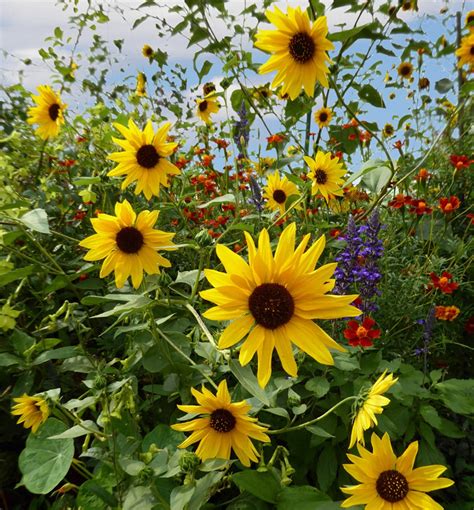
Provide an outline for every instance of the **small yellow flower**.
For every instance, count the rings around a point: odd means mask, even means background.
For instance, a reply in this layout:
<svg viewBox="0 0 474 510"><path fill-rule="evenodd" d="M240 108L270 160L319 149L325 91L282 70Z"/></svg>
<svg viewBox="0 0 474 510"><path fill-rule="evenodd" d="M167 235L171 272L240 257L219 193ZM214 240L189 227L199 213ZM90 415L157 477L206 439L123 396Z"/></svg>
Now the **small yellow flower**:
<svg viewBox="0 0 474 510"><path fill-rule="evenodd" d="M318 124L319 128L327 127L329 125L333 115L333 113L331 109L326 107L324 107L319 110L315 112L314 118L316 123Z"/></svg>
<svg viewBox="0 0 474 510"><path fill-rule="evenodd" d="M465 23L469 30L472 32L474 31L474 10L472 10L468 12L465 19Z"/></svg>
<svg viewBox="0 0 474 510"><path fill-rule="evenodd" d="M277 169L273 174L268 174L268 183L263 189L264 193L264 197L267 201L265 207L272 210L280 210L280 215L284 214L289 197L295 195L299 195L299 191L295 184L288 180L285 175L282 179Z"/></svg>
<svg viewBox="0 0 474 510"><path fill-rule="evenodd" d="M335 196L343 196L343 191L341 187L344 181L342 178L346 171L338 157L332 157L331 153L325 153L319 150L316 155L315 160L305 155L304 158L310 169L308 176L312 181L312 194L315 195L319 191L327 201Z"/></svg>
<svg viewBox="0 0 474 510"><path fill-rule="evenodd" d="M58 135L60 127L64 122L63 112L67 105L61 102L60 96L53 91L48 85L42 85L37 88L39 95L37 96L31 95L37 106L30 107L28 111L28 117L27 122L30 124L40 124L36 131L37 135L44 139L52 138Z"/></svg>
<svg viewBox="0 0 474 510"><path fill-rule="evenodd" d="M250 466L251 461L257 463L259 455L250 438L269 443L270 439L265 433L267 429L257 424L257 419L248 415L251 407L245 400L232 403L226 381L222 380L215 396L203 386L201 393L192 387L191 391L199 405L178 405L179 409L187 413L201 416L185 423L171 425L174 430L193 433L178 447L185 448L199 441L199 445L196 451L196 455L203 460L216 458L225 459L230 459L232 449L244 466Z"/></svg>
<svg viewBox="0 0 474 510"><path fill-rule="evenodd" d="M11 414L14 416L19 416L17 423L19 424L23 423L24 428L30 428L34 434L38 429L47 419L50 413L48 405L45 399L39 396L29 396L25 394L23 396L14 398L13 401L17 403L12 407Z"/></svg>
<svg viewBox="0 0 474 510"><path fill-rule="evenodd" d="M145 44L142 49L142 55L147 58L151 59L152 58L154 54L154 50L147 44Z"/></svg>
<svg viewBox="0 0 474 510"><path fill-rule="evenodd" d="M413 72L413 65L409 62L403 62L397 67L398 75L403 79L407 79L408 81L411 77Z"/></svg>
<svg viewBox="0 0 474 510"><path fill-rule="evenodd" d="M441 506L425 493L452 486L455 482L446 478L438 478L447 468L441 465L432 465L420 467L413 469L418 449L418 441L412 442L401 456L397 457L393 451L390 438L386 432L381 439L373 432L371 440L373 453L358 445L360 457L348 453L348 457L352 464L343 464L344 469L360 484L341 488L342 492L351 496L340 504L342 508L352 508L358 505L365 505L364 510L444 510Z"/></svg>
<svg viewBox="0 0 474 510"><path fill-rule="evenodd" d="M197 99L197 108L196 112L198 117L204 122L208 125L212 123L211 114L217 113L221 107L217 101L214 92L201 99Z"/></svg>
<svg viewBox="0 0 474 510"><path fill-rule="evenodd" d="M255 170L258 175L262 176L269 170L270 170L275 163L276 159L269 157L263 157L259 159L259 160L255 165Z"/></svg>
<svg viewBox="0 0 474 510"><path fill-rule="evenodd" d="M137 76L137 82L136 87L135 94L140 97L143 97L147 95L146 90L146 84L147 80L145 74L141 72L139 72Z"/></svg>
<svg viewBox="0 0 474 510"><path fill-rule="evenodd" d="M386 397L382 396L386 391L398 381L398 378L393 379L393 374L386 375L386 371L381 375L370 389L362 405L359 409L354 419L349 448L352 448L356 442L361 443L365 446L364 437L364 431L367 430L378 423L375 415L383 413L383 407L389 404L390 400Z"/></svg>
<svg viewBox="0 0 474 510"><path fill-rule="evenodd" d="M388 123L384 125L383 132L383 136L386 138L390 138L394 133L394 128L392 124Z"/></svg>

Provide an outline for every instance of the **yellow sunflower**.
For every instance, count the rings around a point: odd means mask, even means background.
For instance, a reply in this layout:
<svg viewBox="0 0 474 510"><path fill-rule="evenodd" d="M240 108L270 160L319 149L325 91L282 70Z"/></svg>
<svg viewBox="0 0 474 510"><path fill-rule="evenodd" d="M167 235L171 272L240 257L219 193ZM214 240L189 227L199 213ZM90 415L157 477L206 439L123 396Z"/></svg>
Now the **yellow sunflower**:
<svg viewBox="0 0 474 510"><path fill-rule="evenodd" d="M48 85L42 85L37 87L39 94L38 96L31 95L37 106L31 107L27 111L28 117L27 122L30 124L40 124L35 133L44 140L57 136L59 132L60 127L64 122L63 112L67 105L61 102L60 96L53 91Z"/></svg>
<svg viewBox="0 0 474 510"><path fill-rule="evenodd" d="M391 400L386 397L382 396L386 391L398 381L398 378L393 379L393 374L386 375L386 371L381 375L370 389L364 399L354 419L349 447L352 448L356 442L365 445L364 438L364 432L378 423L375 415L383 413L383 407L389 404Z"/></svg>
<svg viewBox="0 0 474 510"><path fill-rule="evenodd" d="M276 6L274 11L267 10L265 14L267 18L278 29L274 30L260 30L256 35L255 47L272 54L269 60L258 69L260 74L278 71L272 83L273 89L282 84L281 95L288 93L292 100L296 98L304 88L307 95L313 97L316 81L319 81L324 87L328 87L327 75L329 70L325 62L332 63L326 52L333 49L335 45L326 38L328 32L326 16L320 17L312 24L306 11L302 11L300 7L293 8L289 6L286 15Z"/></svg>
<svg viewBox="0 0 474 510"><path fill-rule="evenodd" d="M465 23L466 25L472 33L474 30L474 10L472 10L468 12L465 19Z"/></svg>
<svg viewBox="0 0 474 510"><path fill-rule="evenodd" d="M167 143L167 134L171 124L168 122L162 125L155 134L151 122L147 122L145 129L142 132L130 118L128 128L118 123L114 123L114 127L124 136L125 140L113 138L114 142L122 147L124 151L110 154L108 158L119 164L106 175L111 176L127 175L120 188L125 189L129 184L138 181L134 192L137 196L141 191L149 201L153 195L159 196L160 186L169 187L168 175L180 174L180 170L166 158L172 154L178 144L174 142Z"/></svg>
<svg viewBox="0 0 474 510"><path fill-rule="evenodd" d="M318 125L320 129L329 125L333 115L333 113L331 109L326 107L324 107L319 110L315 112L314 117L315 121Z"/></svg>
<svg viewBox="0 0 474 510"><path fill-rule="evenodd" d="M331 278L337 263L327 264L314 271L315 265L325 246L324 235L305 252L311 234L306 235L295 250L296 224L292 223L282 232L274 256L272 252L268 231L264 229L260 232L257 249L251 236L245 232L249 256L249 263L225 246L217 244L216 252L225 269L226 273L205 269L205 276L215 288L200 292L201 296L217 305L206 311L204 315L207 319L231 321L220 336L219 348L224 349L233 346L247 336L240 349L239 362L245 366L258 353L258 382L264 388L271 376L272 354L275 347L285 372L296 378L297 368L292 349L292 343L322 364L330 365L334 364L329 348L346 351L315 323L312 319L332 319L359 315L361 311L350 305L357 296L351 295L347 296L325 295L334 288L335 280Z"/></svg>
<svg viewBox="0 0 474 510"><path fill-rule="evenodd" d="M266 207L272 210L279 210L282 215L285 211L288 198L293 195L300 195L296 185L288 180L285 175L282 180L277 169L273 174L269 174L267 186L263 187L264 193L263 197L267 199Z"/></svg>
<svg viewBox="0 0 474 510"><path fill-rule="evenodd" d="M361 484L340 488L344 493L352 495L340 504L342 508L351 508L357 505L366 505L364 510L443 510L442 506L435 502L426 492L445 488L455 484L452 480L438 477L447 469L441 465L433 465L420 467L413 469L414 462L418 451L418 441L412 442L400 457L396 456L393 451L390 438L386 432L381 439L373 432L371 440L373 453L358 445L360 457L348 453L348 457L352 464L343 465L344 469Z"/></svg>
<svg viewBox="0 0 474 510"><path fill-rule="evenodd" d="M389 137L393 136L394 132L394 128L392 124L388 123L384 126L382 134L385 138L389 138Z"/></svg>
<svg viewBox="0 0 474 510"><path fill-rule="evenodd" d="M461 46L456 50L455 55L459 58L458 67L461 67L466 64L470 66L474 66L474 33L467 36L462 38L461 42Z"/></svg>
<svg viewBox="0 0 474 510"><path fill-rule="evenodd" d="M144 97L147 95L146 90L146 84L147 80L145 74L141 72L140 71L137 75L137 82L136 87L135 94L140 97Z"/></svg>
<svg viewBox="0 0 474 510"><path fill-rule="evenodd" d="M194 432L178 447L185 448L199 441L199 445L196 451L196 455L203 460L217 458L230 460L231 448L244 466L250 466L250 462L257 462L259 455L250 438L269 443L270 439L264 432L268 429L257 424L257 419L247 415L252 407L245 400L233 403L229 394L226 381L222 380L215 396L203 386L201 393L192 387L191 391L199 405L178 405L179 409L187 413L205 415L184 423L170 426L175 430L186 432Z"/></svg>
<svg viewBox="0 0 474 510"><path fill-rule="evenodd" d="M310 169L308 176L312 181L312 194L314 195L319 191L327 201L335 196L343 196L343 191L341 187L344 181L342 177L346 172L343 163L339 163L339 157L332 157L331 153L324 153L318 150L315 160L308 156L304 156L305 161L308 165Z"/></svg>
<svg viewBox="0 0 474 510"><path fill-rule="evenodd" d="M171 263L159 254L156 250L175 250L172 240L175 234L153 229L160 211L143 211L139 213L138 217L127 200L122 203L115 203L115 216L100 213L97 218L92 218L91 222L96 234L90 236L79 243L83 247L91 249L83 258L88 261L97 261L105 258L100 271L100 279L107 276L114 270L116 287L120 289L131 275L133 287L137 289L143 280L143 270L148 274L160 274L159 266L170 267Z"/></svg>
<svg viewBox="0 0 474 510"><path fill-rule="evenodd" d="M30 428L34 434L38 429L47 419L50 413L48 405L45 399L39 396L29 396L25 394L23 396L14 398L13 401L17 403L12 407L11 414L19 417L17 424L23 423L24 428Z"/></svg>
<svg viewBox="0 0 474 510"><path fill-rule="evenodd" d="M152 58L154 54L154 49L153 51L152 47L147 44L145 44L142 49L142 55L147 58Z"/></svg>
<svg viewBox="0 0 474 510"><path fill-rule="evenodd" d="M255 170L258 175L263 176L275 163L275 158L267 157L261 157L255 165Z"/></svg>
<svg viewBox="0 0 474 510"><path fill-rule="evenodd" d="M196 111L197 115L201 120L207 124L209 124L212 122L211 118L211 114L218 113L220 106L213 92L202 99L196 99L197 107Z"/></svg>
<svg viewBox="0 0 474 510"><path fill-rule="evenodd" d="M399 76L403 79L410 79L412 75L413 71L413 65L409 62L403 62L398 66L397 71Z"/></svg>

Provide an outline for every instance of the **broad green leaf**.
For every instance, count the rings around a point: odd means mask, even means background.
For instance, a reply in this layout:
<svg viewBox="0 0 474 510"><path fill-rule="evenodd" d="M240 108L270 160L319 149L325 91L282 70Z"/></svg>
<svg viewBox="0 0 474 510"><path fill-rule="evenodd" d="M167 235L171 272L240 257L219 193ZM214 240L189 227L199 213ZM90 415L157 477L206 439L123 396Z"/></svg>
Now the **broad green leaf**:
<svg viewBox="0 0 474 510"><path fill-rule="evenodd" d="M305 387L307 390L312 392L317 398L321 398L328 393L330 387L329 383L325 377L316 377L311 379L306 382Z"/></svg>
<svg viewBox="0 0 474 510"><path fill-rule="evenodd" d="M247 365L244 367L237 361L230 359L229 366L232 372L239 382L251 395L255 397L267 406L271 405L269 398L265 390L261 388L258 382L249 365Z"/></svg>
<svg viewBox="0 0 474 510"><path fill-rule="evenodd" d="M358 94L361 99L376 107L381 108L385 108L385 104L382 97L378 91L372 86L368 84L364 84L359 90Z"/></svg>
<svg viewBox="0 0 474 510"><path fill-rule="evenodd" d="M16 280L24 278L28 276L33 273L33 272L37 266L33 265L29 265L18 269L15 269L6 273L0 275L0 288Z"/></svg>
<svg viewBox="0 0 474 510"><path fill-rule="evenodd" d="M286 487L278 494L276 510L316 510L320 508L319 504L330 502L329 497L313 487L309 486L294 486L290 487Z"/></svg>
<svg viewBox="0 0 474 510"><path fill-rule="evenodd" d="M334 438L335 436L329 433L321 427L316 425L310 425L306 427L306 430L317 436L324 438Z"/></svg>
<svg viewBox="0 0 474 510"><path fill-rule="evenodd" d="M128 492L123 505L123 510L148 510L152 509L157 502L150 487L140 486L136 487L132 487Z"/></svg>
<svg viewBox="0 0 474 510"><path fill-rule="evenodd" d="M32 365L38 365L50 360L57 359L66 359L81 354L80 350L75 346L67 346L65 347L60 347L60 348L43 352L33 361Z"/></svg>
<svg viewBox="0 0 474 510"><path fill-rule="evenodd" d="M181 486L174 488L171 494L170 499L170 507L174 510L184 510L186 506L189 502L193 496L195 489L194 485L184 485L186 486Z"/></svg>
<svg viewBox="0 0 474 510"><path fill-rule="evenodd" d="M206 208L213 204L227 202L235 203L235 197L234 195L229 193L215 198L203 204L196 206L198 208Z"/></svg>
<svg viewBox="0 0 474 510"><path fill-rule="evenodd" d="M457 413L467 415L474 414L474 379L450 379L440 383L437 383L434 387L440 394L442 401L448 408Z"/></svg>
<svg viewBox="0 0 474 510"><path fill-rule="evenodd" d="M241 472L235 473L232 477L233 482L242 490L244 490L265 501L271 503L276 503L277 501L278 495L282 487L280 482L277 478L276 475L269 471L261 472L253 470L246 470Z"/></svg>
<svg viewBox="0 0 474 510"><path fill-rule="evenodd" d="M32 230L47 234L50 234L49 224L47 215L45 209L38 208L24 214L20 219L20 220L24 225Z"/></svg>
<svg viewBox="0 0 474 510"><path fill-rule="evenodd" d="M436 91L442 94L449 92L453 87L454 83L450 79L444 78L437 81L436 80L435 87Z"/></svg>
<svg viewBox="0 0 474 510"><path fill-rule="evenodd" d="M91 433L91 429L93 431L99 432L98 426L94 422L90 420L86 420L80 424L74 426L59 434L49 437L50 440L69 438L76 438Z"/></svg>
<svg viewBox="0 0 474 510"><path fill-rule="evenodd" d="M32 434L28 437L25 448L20 455L19 460L19 468L23 475L22 482L31 493L36 494L46 494L53 490L63 479L69 470L74 454L74 445L73 440L69 438L61 439L48 439L52 436L57 435L67 430L67 426L62 422L55 418L49 418L41 427L36 434Z"/></svg>
<svg viewBox="0 0 474 510"><path fill-rule="evenodd" d="M323 450L318 456L316 471L318 480L318 485L323 492L327 491L334 481L336 477L338 465L337 457L336 456L334 446L328 443L327 443Z"/></svg>

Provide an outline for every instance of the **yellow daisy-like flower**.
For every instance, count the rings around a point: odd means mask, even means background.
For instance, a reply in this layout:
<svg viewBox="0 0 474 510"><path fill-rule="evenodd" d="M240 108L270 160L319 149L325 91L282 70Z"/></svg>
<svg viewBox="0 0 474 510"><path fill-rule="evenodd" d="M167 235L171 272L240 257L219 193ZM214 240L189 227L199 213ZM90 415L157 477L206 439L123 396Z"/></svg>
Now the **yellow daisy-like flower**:
<svg viewBox="0 0 474 510"><path fill-rule="evenodd" d="M472 10L468 12L465 19L465 23L469 30L472 32L474 31L474 10Z"/></svg>
<svg viewBox="0 0 474 510"><path fill-rule="evenodd" d="M403 79L410 79L412 75L413 71L413 65L409 62L403 62L398 66L397 71L399 76Z"/></svg>
<svg viewBox="0 0 474 510"><path fill-rule="evenodd" d="M474 33L467 36L462 38L461 42L461 46L456 50L455 55L459 58L458 67L461 67L466 64L472 67L474 66Z"/></svg>
<svg viewBox="0 0 474 510"><path fill-rule="evenodd" d="M219 348L223 349L231 347L247 336L241 347L239 359L241 365L246 365L258 353L258 379L260 386L265 387L270 378L272 369L272 354L275 348L285 371L292 377L297 377L297 368L292 349L292 343L322 364L331 365L335 364L328 348L346 351L323 330L312 319L332 319L360 315L360 310L350 305L357 296L353 295L346 296L326 295L334 288L335 280L331 278L337 263L327 264L316 270L314 268L325 246L324 235L305 252L311 234L306 235L295 250L296 224L292 223L282 232L274 256L272 252L268 231L264 229L260 232L257 249L251 236L245 232L249 256L249 263L224 245L217 244L216 252L227 273L206 269L205 276L215 288L200 292L203 298L217 304L203 314L207 319L231 321L219 338Z"/></svg>
<svg viewBox="0 0 474 510"><path fill-rule="evenodd" d="M213 92L202 99L196 99L197 107L196 111L197 115L201 120L207 124L212 124L211 115L218 112L220 108L220 106Z"/></svg>
<svg viewBox="0 0 474 510"><path fill-rule="evenodd" d="M295 184L288 180L285 175L282 180L277 169L273 174L269 174L267 186L263 187L264 193L263 197L267 199L266 207L272 210L279 210L282 215L285 211L288 198L293 195L299 195L298 187Z"/></svg>
<svg viewBox="0 0 474 510"><path fill-rule="evenodd" d="M352 495L340 504L342 508L350 508L357 505L365 505L365 510L443 510L442 506L435 502L426 492L445 488L455 484L452 480L438 477L448 468L441 465L432 465L413 468L418 449L418 441L412 442L400 457L396 456L393 451L390 438L386 432L381 439L373 432L371 440L373 453L358 445L360 457L348 453L348 457L352 464L343 464L344 469L361 484L340 488L344 493Z"/></svg>
<svg viewBox="0 0 474 510"><path fill-rule="evenodd" d="M16 404L12 406L11 414L15 416L19 416L17 423L19 424L23 423L24 428L30 428L34 434L38 429L47 419L50 413L48 405L45 399L39 396L29 396L25 394L23 396L12 399Z"/></svg>
<svg viewBox="0 0 474 510"><path fill-rule="evenodd" d="M100 213L97 218L92 218L91 222L96 234L90 236L79 243L80 246L91 249L83 258L88 261L97 261L105 258L100 271L100 279L107 276L114 270L116 287L120 289L131 275L133 287L138 288L143 279L143 271L150 275L160 273L159 266L170 267L171 263L159 254L156 250L175 250L172 240L175 234L153 229L160 211L143 211L137 216L128 201L124 199L124 203L116 203L115 208L116 216Z"/></svg>
<svg viewBox="0 0 474 510"><path fill-rule="evenodd" d="M261 157L255 165L255 170L258 175L262 176L274 165L276 160L274 158L268 157Z"/></svg>
<svg viewBox="0 0 474 510"><path fill-rule="evenodd" d="M319 128L327 127L329 125L333 115L333 113L331 109L326 107L324 107L315 112L314 117L316 123L318 124Z"/></svg>
<svg viewBox="0 0 474 510"><path fill-rule="evenodd" d="M392 124L388 123L384 126L382 133L385 138L389 138L389 137L393 136L394 132L394 128Z"/></svg>
<svg viewBox="0 0 474 510"><path fill-rule="evenodd" d="M147 80L145 74L141 72L139 72L137 76L137 82L136 87L135 94L140 97L144 97L147 95L146 90L146 84Z"/></svg>
<svg viewBox="0 0 474 510"><path fill-rule="evenodd" d="M257 424L257 419L247 415L252 407L245 400L233 403L229 394L226 381L222 380L215 396L203 386L201 393L192 387L191 391L199 405L178 405L179 409L187 413L205 415L185 423L170 426L175 430L186 432L192 431L191 435L178 446L183 449L199 441L199 445L196 451L196 455L203 460L217 458L230 460L231 448L244 466L250 466L250 462L257 462L259 455L250 438L269 443L270 439L264 432L268 429Z"/></svg>
<svg viewBox="0 0 474 510"><path fill-rule="evenodd" d="M304 159L310 169L308 176L312 181L312 194L314 195L319 191L327 201L335 196L343 196L342 185L344 181L342 177L346 172L342 162L341 164L338 157L332 157L331 152L325 153L318 151L315 159L304 155Z"/></svg>
<svg viewBox="0 0 474 510"><path fill-rule="evenodd" d="M147 58L152 58L154 54L154 49L153 51L152 47L147 44L145 44L142 49L142 55Z"/></svg>
<svg viewBox="0 0 474 510"><path fill-rule="evenodd" d="M35 133L44 140L57 136L61 126L64 122L63 112L67 105L61 102L60 96L53 91L48 85L42 85L37 87L39 94L38 96L31 96L37 106L28 108L28 117L27 122L30 124L40 124Z"/></svg>
<svg viewBox="0 0 474 510"><path fill-rule="evenodd" d="M145 129L142 132L130 118L128 128L118 123L112 124L126 139L112 138L114 142L122 147L124 151L110 154L108 158L119 164L106 175L111 176L127 175L120 188L124 189L130 184L137 181L134 193L137 195L142 192L149 201L153 195L159 196L160 186L169 187L168 175L180 174L180 170L166 158L172 154L178 144L174 142L167 142L167 133L172 123L168 122L162 125L155 134L151 122L147 122Z"/></svg>
<svg viewBox="0 0 474 510"><path fill-rule="evenodd" d="M398 378L393 379L393 374L386 375L385 370L370 389L354 419L349 447L352 448L356 442L365 445L364 438L364 432L378 423L375 415L383 413L383 408L390 403L390 399L382 395L398 381Z"/></svg>
<svg viewBox="0 0 474 510"><path fill-rule="evenodd" d="M326 16L320 17L312 24L306 11L302 11L300 7L293 8L289 6L286 15L276 6L274 11L267 10L265 14L267 18L278 29L274 30L260 30L256 35L255 47L273 54L268 61L259 68L260 75L278 70L272 84L273 89L282 84L281 95L288 93L292 100L296 98L304 88L307 95L313 97L316 82L319 81L324 87L328 87L327 75L329 70L325 62L332 63L326 52L333 49L335 45L326 38L328 32Z"/></svg>

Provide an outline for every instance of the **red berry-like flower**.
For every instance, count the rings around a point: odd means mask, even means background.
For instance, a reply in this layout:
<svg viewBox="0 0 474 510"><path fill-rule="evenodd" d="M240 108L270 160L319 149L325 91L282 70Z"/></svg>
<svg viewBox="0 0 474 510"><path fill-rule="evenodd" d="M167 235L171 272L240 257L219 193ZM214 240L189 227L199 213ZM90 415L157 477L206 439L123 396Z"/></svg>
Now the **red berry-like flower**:
<svg viewBox="0 0 474 510"><path fill-rule="evenodd" d="M464 328L464 329L468 335L473 335L474 333L474 316L470 316L466 322Z"/></svg>
<svg viewBox="0 0 474 510"><path fill-rule="evenodd" d="M281 135L277 134L276 135L272 135L269 137L267 137L267 140L268 144L275 144L280 143L285 140L285 137Z"/></svg>
<svg viewBox="0 0 474 510"><path fill-rule="evenodd" d="M348 321L347 326L343 333L345 338L348 339L351 346L356 346L369 347L373 346L372 340L380 337L381 331L380 329L372 329L376 323L372 318L367 317L360 323L355 320Z"/></svg>
<svg viewBox="0 0 474 510"><path fill-rule="evenodd" d="M432 281L434 288L438 288L442 292L446 294L450 294L459 287L458 283L452 281L452 276L449 272L443 271L441 277L438 277L434 272L430 273L430 277Z"/></svg>
<svg viewBox="0 0 474 510"><path fill-rule="evenodd" d="M417 215L430 214L432 213L433 209L427 205L426 201L422 199L412 199L410 202L410 207L409 212L412 213L416 213Z"/></svg>
<svg viewBox="0 0 474 510"><path fill-rule="evenodd" d="M394 199L388 203L388 206L396 209L400 209L406 205L410 205L412 200L407 194L406 196L402 194L397 194Z"/></svg>
<svg viewBox="0 0 474 510"><path fill-rule="evenodd" d="M452 321L459 315L460 311L459 307L453 306L436 306L435 309L435 317L440 320L448 321Z"/></svg>
<svg viewBox="0 0 474 510"><path fill-rule="evenodd" d="M469 159L467 156L463 155L451 155L450 157L450 161L453 166L458 170L465 168L467 168L474 163L474 159Z"/></svg>
<svg viewBox="0 0 474 510"><path fill-rule="evenodd" d="M449 199L445 197L439 199L439 206L443 213L448 214L459 208L460 204L460 199L455 196L451 196Z"/></svg>

